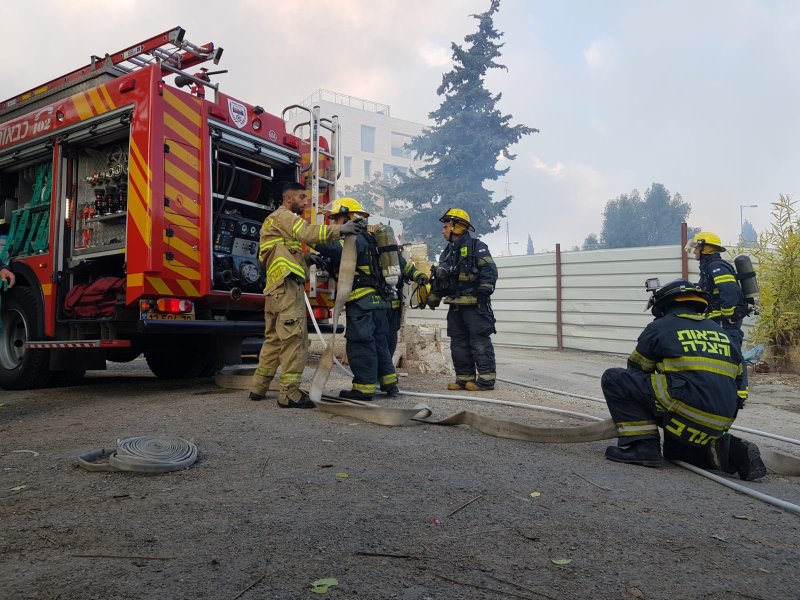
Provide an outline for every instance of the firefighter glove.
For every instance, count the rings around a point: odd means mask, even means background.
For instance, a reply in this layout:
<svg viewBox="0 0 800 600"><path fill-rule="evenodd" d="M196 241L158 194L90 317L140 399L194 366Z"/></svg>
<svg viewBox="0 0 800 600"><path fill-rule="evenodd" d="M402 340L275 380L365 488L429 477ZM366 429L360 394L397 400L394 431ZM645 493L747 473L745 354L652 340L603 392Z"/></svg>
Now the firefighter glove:
<svg viewBox="0 0 800 600"><path fill-rule="evenodd" d="M421 273L416 277L416 283L423 286L428 284L429 282L429 278L425 275Z"/></svg>
<svg viewBox="0 0 800 600"><path fill-rule="evenodd" d="M327 263L323 257L317 254L313 253L307 253L305 256L306 262L309 266L314 265L319 269L327 270L328 268Z"/></svg>
<svg viewBox="0 0 800 600"><path fill-rule="evenodd" d="M366 223L360 219L355 219L357 220L352 220L345 223L340 226L340 235L343 236L352 235L356 235L362 231L366 230Z"/></svg>
<svg viewBox="0 0 800 600"><path fill-rule="evenodd" d="M490 294L483 290L479 290L476 295L477 299L477 304L480 306L484 306L490 303Z"/></svg>

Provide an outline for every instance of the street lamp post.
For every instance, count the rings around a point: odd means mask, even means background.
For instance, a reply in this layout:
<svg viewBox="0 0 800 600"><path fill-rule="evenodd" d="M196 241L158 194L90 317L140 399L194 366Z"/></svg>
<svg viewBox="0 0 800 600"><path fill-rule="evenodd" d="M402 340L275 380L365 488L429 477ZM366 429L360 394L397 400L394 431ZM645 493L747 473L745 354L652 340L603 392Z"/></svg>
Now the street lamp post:
<svg viewBox="0 0 800 600"><path fill-rule="evenodd" d="M743 208L754 208L759 206L754 204L752 205L740 205L740 243L744 243L743 226Z"/></svg>

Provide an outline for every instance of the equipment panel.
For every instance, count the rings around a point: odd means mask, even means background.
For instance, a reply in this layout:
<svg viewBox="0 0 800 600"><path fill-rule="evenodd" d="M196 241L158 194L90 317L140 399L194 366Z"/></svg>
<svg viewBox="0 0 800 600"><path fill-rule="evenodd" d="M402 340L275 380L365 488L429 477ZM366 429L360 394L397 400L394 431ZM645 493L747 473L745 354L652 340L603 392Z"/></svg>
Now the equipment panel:
<svg viewBox="0 0 800 600"><path fill-rule="evenodd" d="M213 247L214 258L213 269L213 277L215 289L226 290L237 288L245 292L261 292L265 284L264 266L258 260L259 238L261 223L233 213L221 215L214 228Z"/></svg>

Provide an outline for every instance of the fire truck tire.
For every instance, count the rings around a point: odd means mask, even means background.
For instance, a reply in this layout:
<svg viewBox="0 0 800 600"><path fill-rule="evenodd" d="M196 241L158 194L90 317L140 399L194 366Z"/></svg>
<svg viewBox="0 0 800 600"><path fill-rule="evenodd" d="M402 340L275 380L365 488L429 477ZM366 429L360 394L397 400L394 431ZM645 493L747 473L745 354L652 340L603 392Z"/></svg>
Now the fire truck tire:
<svg viewBox="0 0 800 600"><path fill-rule="evenodd" d="M78 385L82 382L86 372L85 370L71 370L69 371L55 371L52 373L52 377L49 383L49 387L68 387Z"/></svg>
<svg viewBox="0 0 800 600"><path fill-rule="evenodd" d="M193 338L189 338L166 348L151 349L144 352L146 361L153 374L160 379L185 379L205 376L204 372L209 366L214 349L212 345Z"/></svg>
<svg viewBox="0 0 800 600"><path fill-rule="evenodd" d="M214 349L209 354L209 358L205 365L198 374L199 377L213 377L224 365L224 361L220 353Z"/></svg>
<svg viewBox="0 0 800 600"><path fill-rule="evenodd" d="M110 349L106 351L106 360L113 362L122 363L130 362L139 357L142 353L141 349L135 347L133 348L120 348Z"/></svg>
<svg viewBox="0 0 800 600"><path fill-rule="evenodd" d="M24 348L27 340L40 339L41 335L38 324L37 311L41 304L35 293L28 287L17 285L4 293L2 308L2 330L0 334L0 388L9 390L20 389L32 389L44 387L49 383L52 374L49 368L49 350L33 350Z"/></svg>

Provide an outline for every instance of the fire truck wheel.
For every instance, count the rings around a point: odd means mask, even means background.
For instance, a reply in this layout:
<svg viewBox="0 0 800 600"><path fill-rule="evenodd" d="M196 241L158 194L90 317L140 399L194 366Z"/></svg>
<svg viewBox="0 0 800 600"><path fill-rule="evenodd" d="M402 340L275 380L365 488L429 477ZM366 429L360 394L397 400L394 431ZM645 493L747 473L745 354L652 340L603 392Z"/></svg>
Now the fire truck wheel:
<svg viewBox="0 0 800 600"><path fill-rule="evenodd" d="M31 289L20 284L4 293L2 308L2 330L0 334L0 388L9 389L33 389L46 386L51 378L49 367L49 350L29 350L24 346L28 340L40 339L41 335L38 325L37 312L41 303Z"/></svg>
<svg viewBox="0 0 800 600"><path fill-rule="evenodd" d="M213 350L213 346L207 343L200 342L195 338L183 340L180 344L144 351L146 361L153 374L162 379L184 379L205 376L203 372L210 361L210 354Z"/></svg>
<svg viewBox="0 0 800 600"><path fill-rule="evenodd" d="M50 387L68 387L78 385L82 382L86 372L85 370L72 370L70 371L55 371L52 373L52 377L49 384Z"/></svg>

